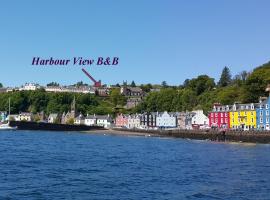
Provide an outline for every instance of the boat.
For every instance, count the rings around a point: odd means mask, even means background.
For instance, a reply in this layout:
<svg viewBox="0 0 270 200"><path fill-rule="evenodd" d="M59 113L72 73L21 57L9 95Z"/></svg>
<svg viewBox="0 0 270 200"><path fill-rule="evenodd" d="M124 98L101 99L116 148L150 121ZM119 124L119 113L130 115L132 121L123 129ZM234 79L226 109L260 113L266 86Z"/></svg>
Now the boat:
<svg viewBox="0 0 270 200"><path fill-rule="evenodd" d="M9 125L9 121L8 123L3 123L3 125L0 121L0 131L3 130L15 130L18 128L15 126L13 127ZM10 97L9 99L9 116L10 114Z"/></svg>
<svg viewBox="0 0 270 200"><path fill-rule="evenodd" d="M18 127L13 127L9 126L9 123L5 123L7 124L0 124L0 131L3 130L16 130L17 128Z"/></svg>

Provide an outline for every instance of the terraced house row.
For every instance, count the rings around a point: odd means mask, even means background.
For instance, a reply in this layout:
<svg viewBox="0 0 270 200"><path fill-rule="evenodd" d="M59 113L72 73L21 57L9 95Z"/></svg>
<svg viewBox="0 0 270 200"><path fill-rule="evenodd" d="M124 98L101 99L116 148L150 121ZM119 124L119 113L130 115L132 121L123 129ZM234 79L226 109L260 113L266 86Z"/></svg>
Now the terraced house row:
<svg viewBox="0 0 270 200"><path fill-rule="evenodd" d="M259 99L259 103L253 103L245 104L235 103L232 105L222 105L218 103L214 104L213 109L209 114L209 123L210 127L215 128L213 127L220 128L228 128L236 130L270 130L269 116L270 112L270 96L268 97L262 97Z"/></svg>

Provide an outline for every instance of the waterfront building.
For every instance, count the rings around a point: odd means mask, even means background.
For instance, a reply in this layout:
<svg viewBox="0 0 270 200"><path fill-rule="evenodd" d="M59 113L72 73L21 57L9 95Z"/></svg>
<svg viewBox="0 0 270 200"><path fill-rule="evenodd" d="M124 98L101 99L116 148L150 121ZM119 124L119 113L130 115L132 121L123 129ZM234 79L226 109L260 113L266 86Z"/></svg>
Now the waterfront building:
<svg viewBox="0 0 270 200"><path fill-rule="evenodd" d="M97 123L97 119L95 113L94 115L90 115L87 114L86 118L85 116L85 125L90 126L96 125Z"/></svg>
<svg viewBox="0 0 270 200"><path fill-rule="evenodd" d="M142 114L140 118L140 123L141 127L146 128L155 128L157 126L156 123L156 118L158 113L156 112L146 112Z"/></svg>
<svg viewBox="0 0 270 200"><path fill-rule="evenodd" d="M128 115L120 114L116 117L115 122L115 126L118 127L127 127L128 125Z"/></svg>
<svg viewBox="0 0 270 200"><path fill-rule="evenodd" d="M160 128L176 128L177 126L177 118L175 114L173 113L169 113L166 111L162 113L158 113L156 119L156 126Z"/></svg>
<svg viewBox="0 0 270 200"><path fill-rule="evenodd" d="M200 129L200 127L209 126L209 120L207 116L205 114L204 116L203 110L196 110L191 112L195 114L193 115L192 120L192 128L195 129Z"/></svg>
<svg viewBox="0 0 270 200"><path fill-rule="evenodd" d="M26 112L22 112L18 115L18 119L17 117L18 121L33 121L33 114L31 113Z"/></svg>
<svg viewBox="0 0 270 200"><path fill-rule="evenodd" d="M74 124L78 125L82 125L85 124L85 117L81 114L80 114L75 118L74 123Z"/></svg>
<svg viewBox="0 0 270 200"><path fill-rule="evenodd" d="M127 128L139 128L140 126L140 115L136 114L132 115L129 115L128 118Z"/></svg>
<svg viewBox="0 0 270 200"><path fill-rule="evenodd" d="M230 128L240 130L251 130L255 129L257 125L256 122L256 108L254 107L258 105L253 103L245 104L241 104L235 103L232 107L231 111L230 112Z"/></svg>
<svg viewBox="0 0 270 200"><path fill-rule="evenodd" d="M107 115L100 115L96 116L97 120L97 125L99 126L103 126L105 128L109 128L113 127L114 123L113 125L113 120L111 116L109 114Z"/></svg>
<svg viewBox="0 0 270 200"><path fill-rule="evenodd" d="M210 111L208 116L209 120L209 126L213 128L230 128L230 106L228 105L222 105L219 103L215 103L211 112Z"/></svg>
<svg viewBox="0 0 270 200"><path fill-rule="evenodd" d="M186 112L185 121L185 129L189 130L193 129L192 122L192 118L197 114L193 112Z"/></svg>
<svg viewBox="0 0 270 200"><path fill-rule="evenodd" d="M51 113L48 118L48 123L59 123L60 121L58 113Z"/></svg>
<svg viewBox="0 0 270 200"><path fill-rule="evenodd" d="M177 127L180 129L188 129L188 130L192 129L192 117L196 114L192 112L177 112L176 114L175 112L177 119Z"/></svg>
<svg viewBox="0 0 270 200"><path fill-rule="evenodd" d="M270 96L267 98L260 98L259 104L258 105L256 109L256 113L257 119L256 118L257 125L257 129L262 130L270 130Z"/></svg>

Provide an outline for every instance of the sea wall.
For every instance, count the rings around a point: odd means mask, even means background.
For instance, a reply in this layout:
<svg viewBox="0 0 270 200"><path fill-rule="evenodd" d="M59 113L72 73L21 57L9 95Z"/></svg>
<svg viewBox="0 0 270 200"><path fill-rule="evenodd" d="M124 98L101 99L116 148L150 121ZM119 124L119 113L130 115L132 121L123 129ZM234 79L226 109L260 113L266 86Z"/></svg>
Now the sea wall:
<svg viewBox="0 0 270 200"><path fill-rule="evenodd" d="M95 126L77 125L58 124L47 123L41 122L34 122L16 121L10 121L9 124L13 127L17 127L17 129L22 130L37 130L56 131L83 131L100 130L104 130L104 128L100 126Z"/></svg>
<svg viewBox="0 0 270 200"><path fill-rule="evenodd" d="M137 132L142 133L151 134L155 136L164 137L186 138L203 140L222 141L243 142L258 143L270 143L270 131L230 131L222 132L216 131L210 130L212 131L194 130L151 130L135 129L115 128L112 130L122 131Z"/></svg>

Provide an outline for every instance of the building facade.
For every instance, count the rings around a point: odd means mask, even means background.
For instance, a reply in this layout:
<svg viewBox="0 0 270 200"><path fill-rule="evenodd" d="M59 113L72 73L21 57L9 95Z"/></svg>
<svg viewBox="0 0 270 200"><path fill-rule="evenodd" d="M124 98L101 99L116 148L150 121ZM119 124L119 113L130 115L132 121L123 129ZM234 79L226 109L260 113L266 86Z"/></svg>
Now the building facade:
<svg viewBox="0 0 270 200"><path fill-rule="evenodd" d="M232 110L230 112L230 127L231 129L242 130L251 130L256 129L257 126L256 121L256 111L255 106L257 106L253 103L247 104L236 104L236 103L232 106Z"/></svg>
<svg viewBox="0 0 270 200"><path fill-rule="evenodd" d="M113 127L114 123L113 125L113 120L111 116L109 114L107 115L100 115L96 116L97 120L97 125L99 126L103 126L105 128L109 128Z"/></svg>
<svg viewBox="0 0 270 200"><path fill-rule="evenodd" d="M205 114L204 116L203 110L195 110L197 111L193 111L191 112L195 114L193 115L192 120L192 127L194 128L198 128L198 129L203 126L208 126L209 124L209 120L207 116Z"/></svg>
<svg viewBox="0 0 270 200"><path fill-rule="evenodd" d="M140 120L140 124L142 128L155 128L157 126L156 123L156 118L158 113L154 112L150 113L151 112L147 112L142 114L141 113Z"/></svg>
<svg viewBox="0 0 270 200"><path fill-rule="evenodd" d="M139 128L140 126L140 115L136 114L132 115L130 115L128 116L128 120L127 127L131 129L132 128Z"/></svg>
<svg viewBox="0 0 270 200"><path fill-rule="evenodd" d="M214 103L213 110L208 114L209 122L209 126L213 128L230 128L230 115L229 110L230 112L230 106L228 105L225 106L218 103L216 103L215 105Z"/></svg>
<svg viewBox="0 0 270 200"><path fill-rule="evenodd" d="M257 124L257 129L260 130L270 130L270 97L266 98L261 98L258 105L256 109L256 114L257 120L256 118Z"/></svg>
<svg viewBox="0 0 270 200"><path fill-rule="evenodd" d="M97 124L97 119L95 115L96 114L92 115L87 115L85 118L85 125L89 126L93 126Z"/></svg>
<svg viewBox="0 0 270 200"><path fill-rule="evenodd" d="M115 122L115 126L118 127L127 127L128 125L128 115L120 114L116 117Z"/></svg>
<svg viewBox="0 0 270 200"><path fill-rule="evenodd" d="M156 126L160 128L176 128L177 126L177 119L176 115L172 113L169 113L166 111L162 113L158 113L157 117L156 118Z"/></svg>

